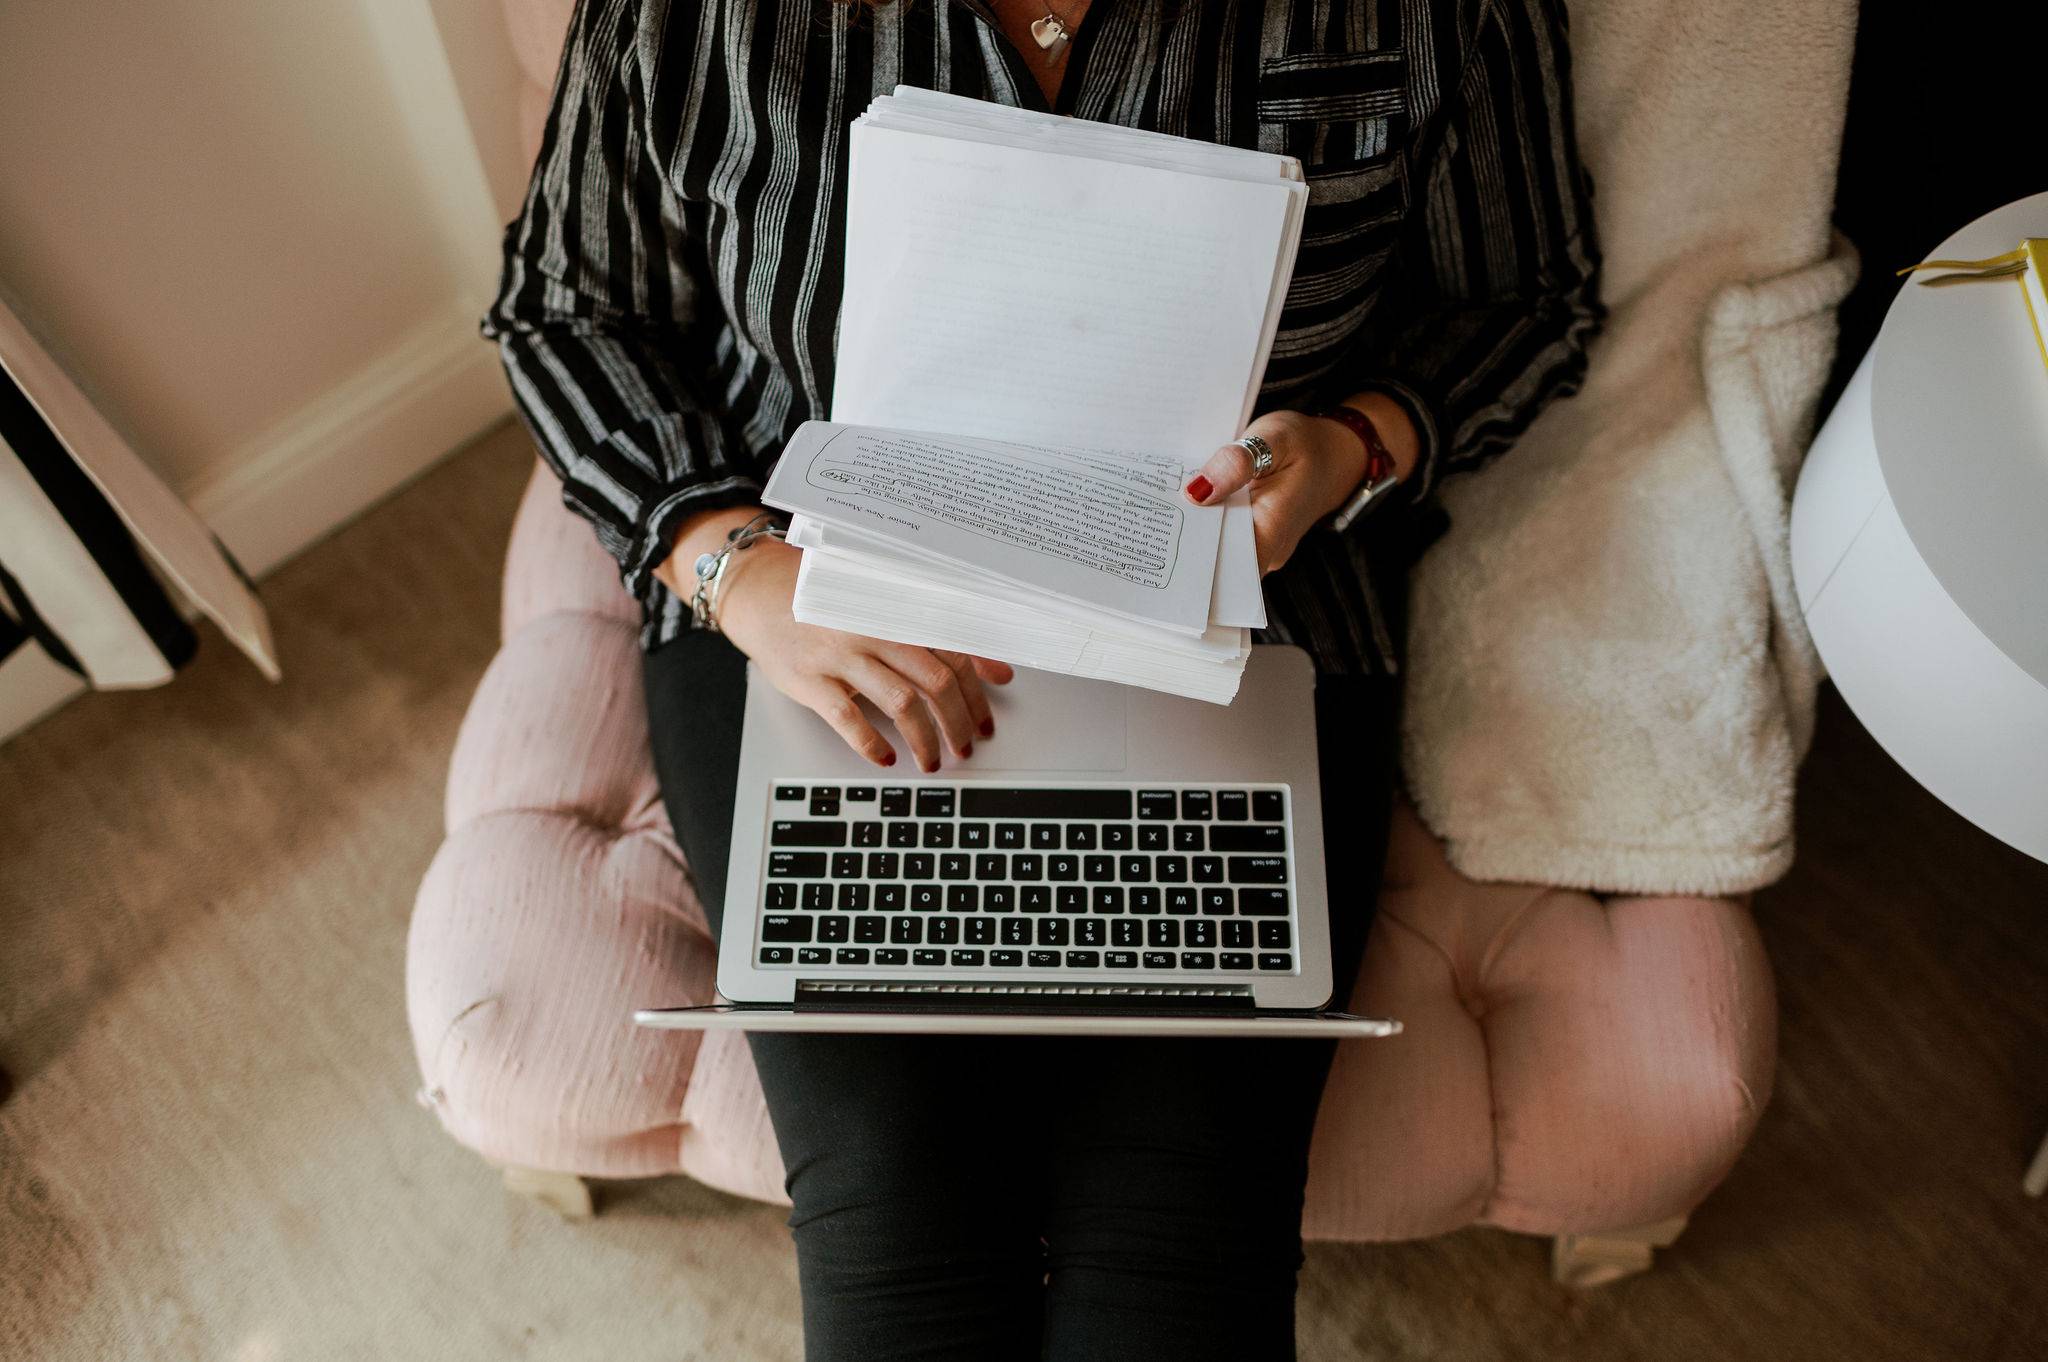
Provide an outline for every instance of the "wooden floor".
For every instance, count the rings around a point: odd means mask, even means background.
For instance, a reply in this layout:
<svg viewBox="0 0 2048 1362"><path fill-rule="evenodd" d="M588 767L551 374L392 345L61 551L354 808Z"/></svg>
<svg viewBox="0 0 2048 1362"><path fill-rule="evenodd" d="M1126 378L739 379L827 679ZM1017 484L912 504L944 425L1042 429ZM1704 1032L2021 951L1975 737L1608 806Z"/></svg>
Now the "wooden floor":
<svg viewBox="0 0 2048 1362"><path fill-rule="evenodd" d="M781 1214L674 1180L606 1188L610 1209L578 1226L514 1199L418 1107L400 988L406 912L438 834L441 779L463 707L494 646L497 565L529 452L509 430L453 461L265 583L289 677L270 688L212 634L193 669L163 691L86 697L0 750L0 1058L18 1084L0 1111L0 1359L50 1359L361 1359L794 1359L795 1281ZM2048 871L1950 815L1891 764L1830 691L1801 790L1798 866L1757 905L1780 985L1783 1021L1778 1088L1751 1150L1651 1273L1591 1294L1553 1287L1542 1242L1484 1230L1399 1247L1312 1247L1300 1297L1302 1356L1316 1362L1358 1359L2010 1362L2048 1358L2048 1205L2021 1197L2020 1175L2048 1123Z"/></svg>

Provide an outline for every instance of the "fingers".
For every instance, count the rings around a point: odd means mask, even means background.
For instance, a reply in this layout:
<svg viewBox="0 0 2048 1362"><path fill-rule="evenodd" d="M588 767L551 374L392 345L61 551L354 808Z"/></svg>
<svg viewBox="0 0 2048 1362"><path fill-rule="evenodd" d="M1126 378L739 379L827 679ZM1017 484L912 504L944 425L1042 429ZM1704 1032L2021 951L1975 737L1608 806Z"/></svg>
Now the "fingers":
<svg viewBox="0 0 2048 1362"><path fill-rule="evenodd" d="M856 753L880 766L892 766L896 760L895 751L871 724L847 688L820 677L806 683L793 693L792 698L814 710L841 736Z"/></svg>
<svg viewBox="0 0 2048 1362"><path fill-rule="evenodd" d="M1251 481L1251 457L1241 446L1230 444L1220 447L1185 485L1184 492L1195 503L1206 506L1219 504Z"/></svg>
<svg viewBox="0 0 2048 1362"><path fill-rule="evenodd" d="M871 653L859 653L847 659L840 678L891 718L909 747L921 771L934 773L940 765L941 739L925 697L919 686Z"/></svg>
<svg viewBox="0 0 2048 1362"><path fill-rule="evenodd" d="M971 721L977 733L985 739L994 735L993 715L983 687L983 681L975 666L975 659L963 653L934 649L934 655L954 671Z"/></svg>
<svg viewBox="0 0 2048 1362"><path fill-rule="evenodd" d="M970 755L980 726L967 701L960 672L931 650L910 645L882 643L875 650L875 655L890 668L918 688L953 754L964 758ZM979 698L978 677L974 683ZM982 699L984 714L987 703Z"/></svg>
<svg viewBox="0 0 2048 1362"><path fill-rule="evenodd" d="M1015 678L1014 668L1003 662L977 656L970 659L976 672L984 682L999 685L1007 685Z"/></svg>

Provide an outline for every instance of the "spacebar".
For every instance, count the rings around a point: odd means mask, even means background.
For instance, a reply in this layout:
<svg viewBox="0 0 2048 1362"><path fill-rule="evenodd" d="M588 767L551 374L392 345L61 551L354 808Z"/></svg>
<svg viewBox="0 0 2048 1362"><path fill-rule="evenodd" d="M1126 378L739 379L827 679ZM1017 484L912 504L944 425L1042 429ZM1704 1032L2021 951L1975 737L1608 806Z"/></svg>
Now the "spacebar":
<svg viewBox="0 0 2048 1362"><path fill-rule="evenodd" d="M1013 788L966 785L961 787L962 816L972 818L1056 818L1129 820L1132 816L1132 794L1128 788Z"/></svg>

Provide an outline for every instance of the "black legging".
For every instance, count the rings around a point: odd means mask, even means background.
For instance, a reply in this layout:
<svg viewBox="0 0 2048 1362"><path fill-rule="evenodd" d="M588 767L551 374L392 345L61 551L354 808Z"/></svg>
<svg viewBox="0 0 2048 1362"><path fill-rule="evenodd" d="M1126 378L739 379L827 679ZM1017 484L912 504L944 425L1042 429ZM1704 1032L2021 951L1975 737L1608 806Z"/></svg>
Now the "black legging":
<svg viewBox="0 0 2048 1362"><path fill-rule="evenodd" d="M752 1034L751 1045L786 1168L809 1360L1011 1359L1265 1362L1293 1358L1293 1307L1307 1151L1333 1042L1292 1040ZM745 692L744 657L720 636L693 632L648 655L645 673L653 748L662 792L715 935L723 907ZM1378 888L1392 788L1397 687L1382 678L1322 678L1315 694L1338 1001L1354 979Z"/></svg>

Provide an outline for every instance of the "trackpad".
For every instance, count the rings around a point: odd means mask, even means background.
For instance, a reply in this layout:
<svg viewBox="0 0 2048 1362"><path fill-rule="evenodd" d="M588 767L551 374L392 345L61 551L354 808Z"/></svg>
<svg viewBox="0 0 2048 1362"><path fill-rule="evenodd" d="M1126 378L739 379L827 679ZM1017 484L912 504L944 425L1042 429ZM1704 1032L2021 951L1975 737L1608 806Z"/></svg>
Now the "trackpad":
<svg viewBox="0 0 2048 1362"><path fill-rule="evenodd" d="M1113 683L1019 668L1010 686L987 686L996 729L993 739L977 739L973 757L963 762L948 761L964 775L990 771L1122 771L1126 765L1126 687Z"/></svg>

